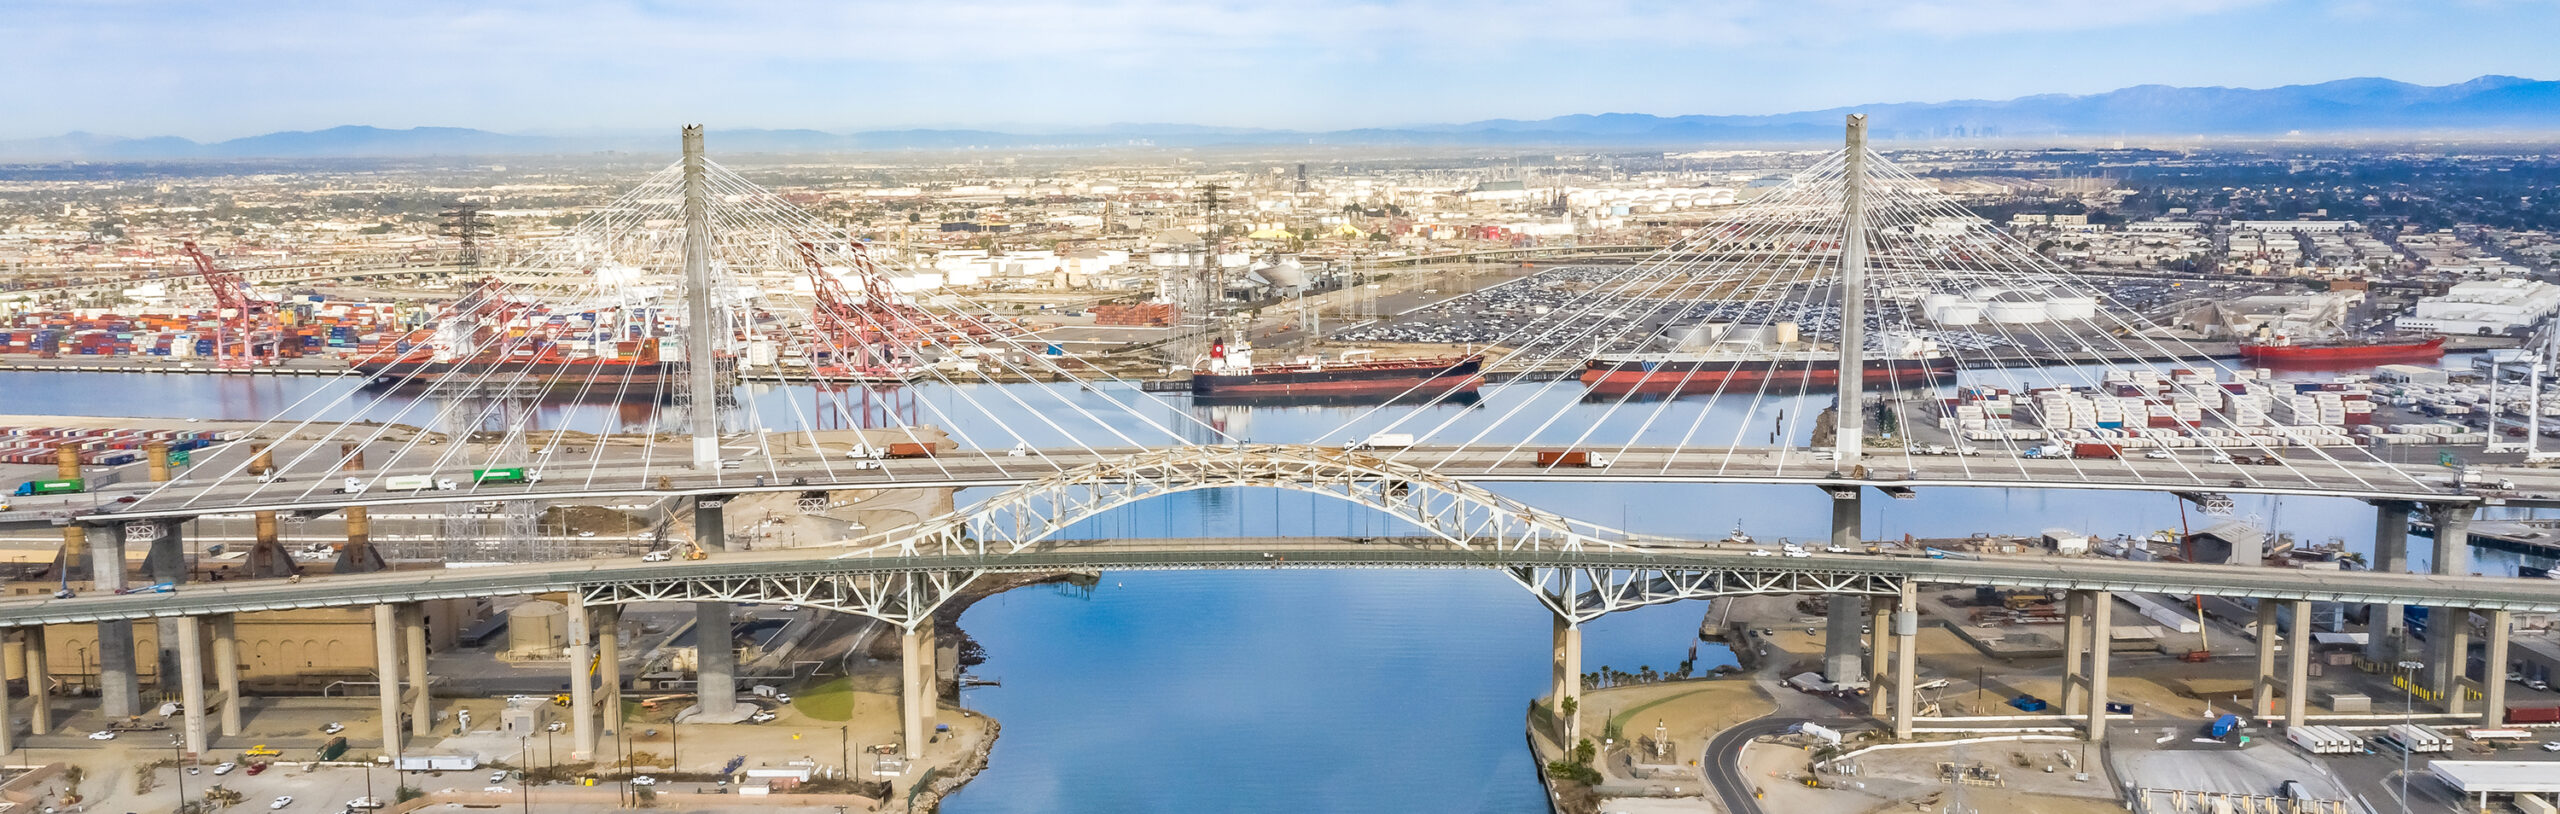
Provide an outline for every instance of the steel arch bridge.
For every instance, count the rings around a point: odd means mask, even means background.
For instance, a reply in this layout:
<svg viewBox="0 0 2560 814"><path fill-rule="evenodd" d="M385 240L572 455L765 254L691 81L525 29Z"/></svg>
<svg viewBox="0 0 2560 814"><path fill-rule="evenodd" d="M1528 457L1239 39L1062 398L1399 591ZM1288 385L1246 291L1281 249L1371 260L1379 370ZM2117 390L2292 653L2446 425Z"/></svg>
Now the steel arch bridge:
<svg viewBox="0 0 2560 814"><path fill-rule="evenodd" d="M1620 530L1567 518L1430 470L1353 450L1305 445L1262 444L1149 450L1096 462L1016 486L977 504L907 527L847 542L856 549L904 554L1005 554L1041 546L1076 524L1130 504L1177 493L1222 488L1273 488L1331 497L1404 519L1429 535L1464 549L1577 552L1590 548L1628 549L1631 536Z"/></svg>
<svg viewBox="0 0 2560 814"><path fill-rule="evenodd" d="M906 528L848 541L842 560L870 557L945 557L972 563L966 570L881 574L777 575L599 585L581 591L587 604L669 601L784 602L868 616L911 630L980 576L993 571L1013 571L1025 552L1101 546L1108 543L1062 540L1059 535L1078 523L1142 501L1184 492L1223 488L1276 488L1330 497L1398 517L1428 535L1406 544L1456 554L1642 552L1649 547L1620 530L1574 520L1418 467L1339 448L1292 445L1248 445L1142 452L1087 465L1009 489L989 499ZM1895 595L1905 580L1885 576L1784 568L1513 566L1499 568L1561 618L1577 624L1617 610L1689 599L1746 594L1807 593Z"/></svg>

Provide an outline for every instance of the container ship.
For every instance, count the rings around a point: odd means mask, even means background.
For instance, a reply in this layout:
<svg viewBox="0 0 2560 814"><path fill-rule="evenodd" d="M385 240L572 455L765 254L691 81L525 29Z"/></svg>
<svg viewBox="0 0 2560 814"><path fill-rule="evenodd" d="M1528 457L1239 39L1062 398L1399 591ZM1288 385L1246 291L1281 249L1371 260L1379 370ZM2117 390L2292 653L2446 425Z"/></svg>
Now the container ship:
<svg viewBox="0 0 2560 814"><path fill-rule="evenodd" d="M660 358L659 340L653 337L600 344L611 352L571 351L570 346L544 341L521 341L466 357L455 357L432 346L421 346L396 359L360 359L351 361L352 368L368 378L368 387L383 388L432 384L449 380L504 385L520 384L537 385L567 382L591 383L599 387L618 388L626 384L654 385L662 381L669 368Z"/></svg>
<svg viewBox="0 0 2560 814"><path fill-rule="evenodd" d="M1190 388L1195 399L1207 401L1384 400L1405 396L1429 398L1447 395L1471 396L1482 383L1482 355L1472 354L1434 358L1374 359L1342 358L1330 361L1308 356L1289 363L1256 366L1251 362L1251 345L1240 342L1230 347L1224 340L1213 343L1209 358L1193 372Z"/></svg>
<svg viewBox="0 0 2560 814"><path fill-rule="evenodd" d="M2445 338L2440 336L2424 339L2295 341L2283 336L2276 336L2267 340L2241 343L2238 350L2243 358L2257 364L2293 367L2316 367L2350 365L2373 365L2434 360L2443 357Z"/></svg>

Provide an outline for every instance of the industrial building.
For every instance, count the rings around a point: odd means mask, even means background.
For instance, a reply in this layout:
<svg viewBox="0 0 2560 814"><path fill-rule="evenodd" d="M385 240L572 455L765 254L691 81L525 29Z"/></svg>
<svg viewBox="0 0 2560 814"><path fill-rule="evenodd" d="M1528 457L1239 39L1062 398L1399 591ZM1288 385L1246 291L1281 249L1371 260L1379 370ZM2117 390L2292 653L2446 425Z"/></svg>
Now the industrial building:
<svg viewBox="0 0 2560 814"><path fill-rule="evenodd" d="M2541 322L2560 309L2560 287L2537 281L2519 278L2513 279L2470 281L2455 284L2442 296L2423 298L2416 303L2411 314L2399 318L2394 322L2400 330L2424 333L2476 335L2495 335L2521 331Z"/></svg>

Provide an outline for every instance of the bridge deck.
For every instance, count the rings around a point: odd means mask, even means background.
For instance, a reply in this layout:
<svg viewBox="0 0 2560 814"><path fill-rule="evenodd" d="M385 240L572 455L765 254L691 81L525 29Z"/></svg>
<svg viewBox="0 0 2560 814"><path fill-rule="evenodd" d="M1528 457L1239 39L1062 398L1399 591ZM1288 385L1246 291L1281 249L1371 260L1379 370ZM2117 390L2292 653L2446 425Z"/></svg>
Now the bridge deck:
<svg viewBox="0 0 2560 814"><path fill-rule="evenodd" d="M167 485L149 493L133 492L152 484L119 486L139 499L118 505L110 494L18 500L18 519L191 517L216 511L318 511L354 506L416 505L513 499L574 500L830 489L1010 487L1148 450L1133 449L1043 450L1021 457L967 450L927 458L886 460L874 469L854 469L850 460L820 455L755 457L730 470L702 471L673 462L682 457L621 448L597 461L560 461L538 484L470 485L468 471L334 470L334 458L287 471L283 483L260 483L244 475L216 476L232 464L219 456L199 460L197 483ZM1309 455L1372 455L1471 482L1786 484L1896 488L2018 487L2161 492L2209 492L2467 503L2485 498L2454 491L2445 476L2371 462L2292 459L2285 465L2212 464L2199 459L2047 460L1992 456L1873 455L1868 460L1868 478L1835 477L1834 465L1803 449L1662 447L1596 448L1613 459L1607 468L1538 466L1529 447L1520 450L1425 446L1375 453L1346 453L1334 447L1288 446ZM2518 469L2499 471L2516 482L2515 497L2525 499L2560 497L2560 470ZM391 476L430 473L465 487L448 491L391 492L378 486ZM336 494L334 488L350 475L377 485L361 495Z"/></svg>
<svg viewBox="0 0 2560 814"><path fill-rule="evenodd" d="M1906 578L1928 584L2161 593L2560 612L2560 580L2393 574L2135 562L2087 558L1993 557L1976 560L1864 555L1758 556L1744 548L1688 544L1624 550L1502 552L1464 548L1434 539L1279 538L1051 543L1021 552L983 556L921 555L817 549L726 553L707 561L650 563L627 559L512 565L276 580L189 584L169 594L94 595L60 599L38 595L0 599L0 627L329 607L453 598L540 594L612 585L778 579L821 579L893 574L1126 570L1411 568L1416 569L1594 569L1620 571L1716 571L1757 574L1816 573Z"/></svg>

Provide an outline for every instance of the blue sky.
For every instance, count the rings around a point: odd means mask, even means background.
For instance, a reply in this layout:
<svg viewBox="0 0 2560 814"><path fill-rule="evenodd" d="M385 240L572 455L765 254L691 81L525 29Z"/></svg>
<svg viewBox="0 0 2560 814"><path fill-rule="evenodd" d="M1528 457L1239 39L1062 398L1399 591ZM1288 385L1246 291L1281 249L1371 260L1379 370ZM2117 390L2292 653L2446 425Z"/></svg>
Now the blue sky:
<svg viewBox="0 0 2560 814"><path fill-rule="evenodd" d="M611 132L697 120L728 128L1057 127L1140 121L1314 129L1610 112L1751 114L1884 102L2097 92L2135 84L2274 86L2370 75L2438 85L2489 73L2560 79L2560 0L1669 0L1263 0L1086 0L835 2L644 0L162 2L158 0L0 0L0 139L83 131L212 139L343 124L463 126L510 132Z"/></svg>

